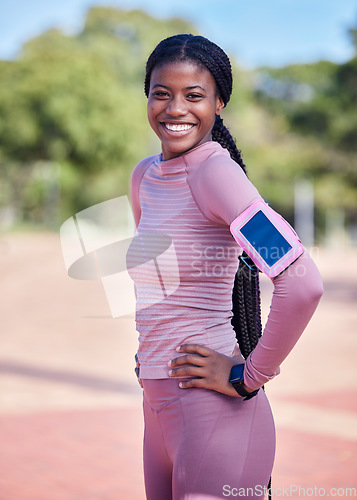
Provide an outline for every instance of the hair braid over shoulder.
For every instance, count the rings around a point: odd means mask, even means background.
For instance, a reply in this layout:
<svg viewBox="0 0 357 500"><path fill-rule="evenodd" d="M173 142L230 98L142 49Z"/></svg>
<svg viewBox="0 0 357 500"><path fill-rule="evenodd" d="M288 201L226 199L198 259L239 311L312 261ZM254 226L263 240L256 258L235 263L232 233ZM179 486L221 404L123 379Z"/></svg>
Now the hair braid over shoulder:
<svg viewBox="0 0 357 500"><path fill-rule="evenodd" d="M246 173L246 167L241 156L241 152L238 148L234 140L229 131L223 123L221 116L216 115L216 120L212 132L212 139L217 142L221 144L221 146L228 150L232 159L241 166L242 170Z"/></svg>

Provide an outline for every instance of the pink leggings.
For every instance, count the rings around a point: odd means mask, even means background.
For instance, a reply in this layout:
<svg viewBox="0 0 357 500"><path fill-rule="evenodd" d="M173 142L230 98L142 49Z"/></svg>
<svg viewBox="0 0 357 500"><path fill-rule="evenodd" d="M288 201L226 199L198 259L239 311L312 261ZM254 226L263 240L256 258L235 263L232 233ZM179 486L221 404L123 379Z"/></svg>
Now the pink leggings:
<svg viewBox="0 0 357 500"><path fill-rule="evenodd" d="M146 495L148 500L210 500L241 496L245 498L263 498L272 469L275 451L275 429L271 410L265 393L261 389L256 397L246 401L241 398L230 397L217 392L199 388L183 389L178 388L178 380L172 379L149 380L143 380L145 429L144 438L144 468Z"/></svg>

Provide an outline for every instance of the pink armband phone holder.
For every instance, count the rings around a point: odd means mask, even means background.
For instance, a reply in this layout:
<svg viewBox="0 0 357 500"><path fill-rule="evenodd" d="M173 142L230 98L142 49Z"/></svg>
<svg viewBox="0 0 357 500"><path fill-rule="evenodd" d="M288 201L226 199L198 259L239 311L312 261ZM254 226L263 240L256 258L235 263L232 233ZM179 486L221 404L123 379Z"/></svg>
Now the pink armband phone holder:
<svg viewBox="0 0 357 500"><path fill-rule="evenodd" d="M264 201L260 200L251 205L244 211L231 223L230 230L234 238L261 271L271 278L276 276L282 272L304 252L304 248L297 234L285 219L268 206Z"/></svg>

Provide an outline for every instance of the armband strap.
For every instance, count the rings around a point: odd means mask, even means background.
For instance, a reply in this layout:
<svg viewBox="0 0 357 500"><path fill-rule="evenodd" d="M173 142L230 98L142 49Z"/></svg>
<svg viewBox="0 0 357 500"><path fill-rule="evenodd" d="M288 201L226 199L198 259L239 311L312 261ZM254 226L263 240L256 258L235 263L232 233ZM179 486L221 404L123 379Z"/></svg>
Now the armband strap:
<svg viewBox="0 0 357 500"><path fill-rule="evenodd" d="M260 200L251 205L236 218L230 225L230 231L237 242L252 260L257 267L261 271L271 278L276 276L282 272L304 252L304 248L297 234L285 219L268 206L264 201Z"/></svg>

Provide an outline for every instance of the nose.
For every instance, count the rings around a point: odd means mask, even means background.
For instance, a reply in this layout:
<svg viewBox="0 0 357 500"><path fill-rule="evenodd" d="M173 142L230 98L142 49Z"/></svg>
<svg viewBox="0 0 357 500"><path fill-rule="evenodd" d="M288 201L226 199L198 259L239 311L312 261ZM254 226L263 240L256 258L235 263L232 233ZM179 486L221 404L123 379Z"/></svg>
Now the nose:
<svg viewBox="0 0 357 500"><path fill-rule="evenodd" d="M175 97L171 99L166 108L166 113L171 116L174 117L183 116L187 114L187 106L184 100L178 97Z"/></svg>

